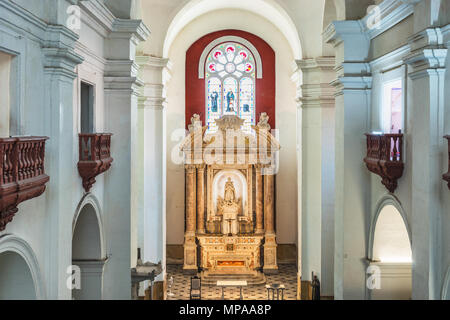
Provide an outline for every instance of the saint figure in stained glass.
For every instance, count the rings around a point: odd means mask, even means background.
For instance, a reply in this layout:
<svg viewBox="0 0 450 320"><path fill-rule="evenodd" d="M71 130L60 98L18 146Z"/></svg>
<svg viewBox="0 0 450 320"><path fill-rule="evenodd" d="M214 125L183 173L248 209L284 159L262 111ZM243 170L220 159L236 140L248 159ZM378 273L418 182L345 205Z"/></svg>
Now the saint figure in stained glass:
<svg viewBox="0 0 450 320"><path fill-rule="evenodd" d="M215 112L214 113L218 112L218 99L219 95L217 91L214 91L211 95L211 104L212 104L211 108L211 112Z"/></svg>
<svg viewBox="0 0 450 320"><path fill-rule="evenodd" d="M234 94L230 89L227 93L226 97L227 101L227 107L226 112L234 112L234 104L235 96Z"/></svg>

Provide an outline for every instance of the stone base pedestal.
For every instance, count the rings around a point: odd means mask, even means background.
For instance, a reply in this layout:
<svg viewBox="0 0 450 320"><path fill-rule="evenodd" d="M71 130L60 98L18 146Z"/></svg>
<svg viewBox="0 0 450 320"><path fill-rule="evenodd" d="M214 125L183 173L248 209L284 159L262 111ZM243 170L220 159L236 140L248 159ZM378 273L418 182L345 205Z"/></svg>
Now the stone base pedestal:
<svg viewBox="0 0 450 320"><path fill-rule="evenodd" d="M197 274L198 270L197 261L197 245L195 239L195 234L193 235L187 235L186 233L185 237L184 250L184 259L183 272L189 274Z"/></svg>
<svg viewBox="0 0 450 320"><path fill-rule="evenodd" d="M265 238L264 251L264 265L263 269L264 273L270 274L271 273L277 273L278 271L277 258L277 250L276 235L274 234L266 234Z"/></svg>

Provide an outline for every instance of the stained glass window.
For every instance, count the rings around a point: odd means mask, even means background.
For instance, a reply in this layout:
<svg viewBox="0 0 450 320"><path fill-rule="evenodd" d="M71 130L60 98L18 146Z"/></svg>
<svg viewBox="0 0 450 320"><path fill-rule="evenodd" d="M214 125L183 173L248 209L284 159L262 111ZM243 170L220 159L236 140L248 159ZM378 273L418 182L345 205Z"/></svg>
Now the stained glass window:
<svg viewBox="0 0 450 320"><path fill-rule="evenodd" d="M233 42L229 42L218 45L210 53L205 64L205 78L207 98L207 118L208 132L215 132L217 128L214 121L224 115L237 115L245 120L243 127L244 131L250 132L251 126L255 124L255 59L249 50L241 44Z"/></svg>

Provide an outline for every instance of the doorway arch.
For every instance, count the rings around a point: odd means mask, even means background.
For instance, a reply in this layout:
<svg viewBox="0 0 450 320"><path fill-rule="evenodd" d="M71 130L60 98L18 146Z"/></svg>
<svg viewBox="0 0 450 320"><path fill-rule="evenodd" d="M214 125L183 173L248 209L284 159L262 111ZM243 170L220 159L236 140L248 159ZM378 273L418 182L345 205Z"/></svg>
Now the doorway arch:
<svg viewBox="0 0 450 320"><path fill-rule="evenodd" d="M97 200L91 194L87 194L78 207L73 223L72 252L72 258L73 270L80 270L80 281L75 280L75 284L72 293L73 300L101 300L103 296L103 271L106 259L102 220Z"/></svg>
<svg viewBox="0 0 450 320"><path fill-rule="evenodd" d="M0 300L13 300L17 299L22 300L38 300L45 299L45 291L39 266L37 259L31 247L25 240L13 235L0 236Z"/></svg>
<svg viewBox="0 0 450 320"><path fill-rule="evenodd" d="M368 298L373 300L384 299L411 299L412 289L412 263L411 234L405 213L400 203L395 197L388 195L379 202L371 224L369 239L368 257L370 261L371 271L378 270L379 282L372 290L368 289Z"/></svg>

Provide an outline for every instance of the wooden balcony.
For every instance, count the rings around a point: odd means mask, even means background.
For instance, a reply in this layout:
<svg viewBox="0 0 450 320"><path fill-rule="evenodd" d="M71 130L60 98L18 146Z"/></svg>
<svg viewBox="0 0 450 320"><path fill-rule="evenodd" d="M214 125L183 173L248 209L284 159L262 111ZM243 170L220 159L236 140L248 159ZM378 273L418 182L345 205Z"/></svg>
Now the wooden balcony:
<svg viewBox="0 0 450 320"><path fill-rule="evenodd" d="M48 137L33 137L30 136L26 137L0 138L0 231L3 231L8 223L11 222L18 210L17 206L22 202L40 196L45 190L49 177L45 173L44 167L45 151L45 143Z"/></svg>
<svg viewBox="0 0 450 320"><path fill-rule="evenodd" d="M399 133L400 134L366 134L367 140L367 156L363 159L368 169L382 178L382 183L392 194L397 187L397 180L402 176L404 168L402 149L403 143L403 134Z"/></svg>
<svg viewBox="0 0 450 320"><path fill-rule="evenodd" d="M96 182L95 177L109 169L113 160L110 154L111 136L113 135L109 133L97 133L95 134L79 134L79 155L78 170L83 182L83 186L86 192L89 192L95 182Z"/></svg>
<svg viewBox="0 0 450 320"><path fill-rule="evenodd" d="M450 190L450 135L447 135L443 138L446 138L448 141L448 162L449 160L448 167L448 171L447 173L443 175L443 179L448 182L448 187Z"/></svg>

